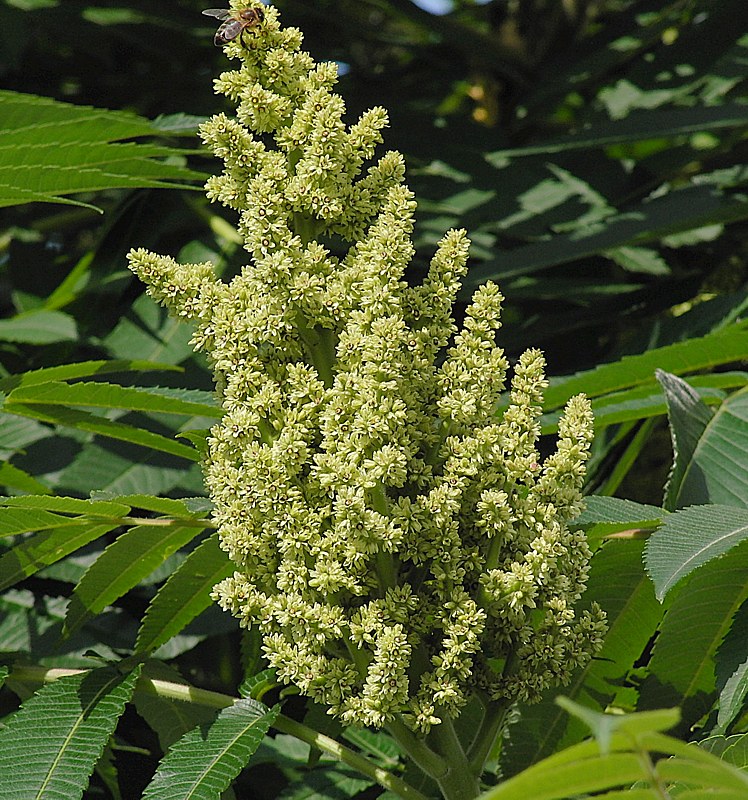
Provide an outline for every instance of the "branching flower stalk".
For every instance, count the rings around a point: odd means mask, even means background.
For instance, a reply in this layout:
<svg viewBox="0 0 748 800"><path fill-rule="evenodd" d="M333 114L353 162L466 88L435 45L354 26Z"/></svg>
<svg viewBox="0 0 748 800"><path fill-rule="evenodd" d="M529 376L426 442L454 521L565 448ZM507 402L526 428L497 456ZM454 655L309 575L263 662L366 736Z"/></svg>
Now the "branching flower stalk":
<svg viewBox="0 0 748 800"><path fill-rule="evenodd" d="M566 525L581 509L581 486L593 428L590 407L584 396L572 398L560 423L557 450L542 462L536 450L545 377L542 353L529 349L514 366L507 409L496 414L509 364L495 341L503 296L491 282L476 291L459 333L450 314L469 257L466 231L452 229L441 240L423 285L411 287L402 278L414 252L411 236L415 206L400 153L388 151L372 162L388 119L384 108L373 108L347 128L343 99L333 91L338 69L301 51L301 31L281 27L277 10L266 6L263 23L227 46L226 53L242 63L216 80L216 90L236 102L236 118L218 113L200 129L205 142L226 165L222 174L207 181L208 197L236 210L249 262L229 284L217 279L211 263L185 264L140 249L130 253L130 266L161 304L196 325L192 344L210 357L224 415L209 436L203 468L223 546L237 569L214 589L220 606L262 633L265 654L281 681L294 684L345 724L388 729L449 800L476 797L483 765L510 706L537 701L546 688L566 683L600 646L605 621L601 610L574 611L586 584L590 554L584 536ZM461 742L452 723L470 700L481 703L485 718L473 743Z"/></svg>

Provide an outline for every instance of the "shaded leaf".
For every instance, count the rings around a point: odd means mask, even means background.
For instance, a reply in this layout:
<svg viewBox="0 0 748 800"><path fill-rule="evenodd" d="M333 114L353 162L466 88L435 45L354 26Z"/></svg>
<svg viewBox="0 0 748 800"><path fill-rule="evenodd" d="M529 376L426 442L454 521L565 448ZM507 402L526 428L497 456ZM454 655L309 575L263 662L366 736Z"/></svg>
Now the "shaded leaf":
<svg viewBox="0 0 748 800"><path fill-rule="evenodd" d="M302 773L303 777L301 783L293 783L282 792L278 800L338 800L338 798L355 798L362 792L375 784L373 780L364 777L348 768L327 766L325 769Z"/></svg>
<svg viewBox="0 0 748 800"><path fill-rule="evenodd" d="M671 430L676 449L674 470L670 482L667 503L673 508L706 503L723 504L745 508L748 504L748 390L742 390L732 395L713 413L695 401L681 413L670 412Z"/></svg>
<svg viewBox="0 0 748 800"><path fill-rule="evenodd" d="M471 271L464 283L463 292L469 292L488 279L506 280L511 277L530 274L618 248L638 246L658 241L667 236L712 225L738 221L748 217L748 206L740 196L733 196L706 185L691 185L684 188L672 190L658 197L647 198L623 212L611 216L586 230L580 223L579 229L565 235L557 235L538 242L505 251Z"/></svg>
<svg viewBox="0 0 748 800"><path fill-rule="evenodd" d="M556 141L546 141L539 145L487 153L487 158L498 159L510 159L533 155L541 155L594 148L658 137L672 137L711 130L742 128L745 124L745 108L740 105L720 105L715 107L699 106L688 108L672 108L632 112L624 119L617 120L613 123L600 122L592 129L580 134L573 134Z"/></svg>
<svg viewBox="0 0 748 800"><path fill-rule="evenodd" d="M122 534L108 546L94 564L89 568L75 588L69 604L65 625L66 633L71 633L81 626L87 619L101 611L135 586L161 564L169 556L188 543L201 532L202 528L169 523L137 526Z"/></svg>
<svg viewBox="0 0 748 800"><path fill-rule="evenodd" d="M70 384L54 381L49 381L42 384L20 387L12 391L8 396L6 402L10 404L14 403L71 406L79 406L159 413L221 417L224 412L214 404L200 403L177 397L178 391L125 387L103 382L81 382Z"/></svg>
<svg viewBox="0 0 748 800"><path fill-rule="evenodd" d="M153 730L157 734L162 751L166 752L170 746L186 733L199 725L206 724L216 717L216 710L196 703L188 703L148 692L136 692L132 700L138 712ZM149 660L143 667L143 677L151 679L186 685L187 684L177 670L161 661Z"/></svg>
<svg viewBox="0 0 748 800"><path fill-rule="evenodd" d="M716 693L715 660L717 650L733 623L733 617L748 596L745 556L737 548L718 560L707 564L690 576L687 582L674 597L665 615L648 664L648 674L640 688L639 709L657 708L666 705L678 705L682 708L684 729L710 710Z"/></svg>
<svg viewBox="0 0 748 800"><path fill-rule="evenodd" d="M716 729L724 732L734 719L743 711L748 693L748 656L728 680L720 693L718 704L719 708Z"/></svg>
<svg viewBox="0 0 748 800"><path fill-rule="evenodd" d="M78 336L77 327L74 319L69 315L62 312L40 309L21 314L11 319L0 320L0 339L5 341L41 345L62 342L71 342L76 340ZM2 205L2 183L0 183L0 205Z"/></svg>
<svg viewBox="0 0 748 800"><path fill-rule="evenodd" d="M106 374L151 371L179 371L179 367L173 365L141 360L119 359L121 360L101 360L69 363L53 367L48 367L8 376L0 379L0 390L7 393L20 386L29 386L52 381L59 381L72 380Z"/></svg>
<svg viewBox="0 0 748 800"><path fill-rule="evenodd" d="M46 530L16 544L13 549L0 556L0 591L37 572L41 569L58 561L78 549L93 541L116 527L116 523L100 525L75 521L71 526L60 529Z"/></svg>
<svg viewBox="0 0 748 800"><path fill-rule="evenodd" d="M161 435L114 421L77 409L36 404L28 405L20 403L6 402L4 408L10 413L42 421L92 433L164 452L193 461L200 459L198 453L192 448Z"/></svg>
<svg viewBox="0 0 748 800"><path fill-rule="evenodd" d="M549 409L561 407L573 396L581 392L593 397L652 381L657 368L676 374L693 372L722 364L740 361L748 350L748 332L745 328L745 323L740 323L718 332L663 347L652 349L640 355L624 357L618 361L602 365L590 370L561 378L554 378L544 394L544 408Z"/></svg>
<svg viewBox="0 0 748 800"><path fill-rule="evenodd" d="M215 584L234 573L234 566L224 551L220 548L218 534L214 534L201 543L185 560L183 564L168 579L158 592L148 608L138 635L136 646L137 651L153 651L179 632L212 603L210 595Z"/></svg>
<svg viewBox="0 0 748 800"><path fill-rule="evenodd" d="M187 733L172 747L161 762L153 779L143 795L143 800L217 800L231 782L247 764L280 711L277 707L269 710L260 704L248 699L241 699L219 713L214 722Z"/></svg>
<svg viewBox="0 0 748 800"><path fill-rule="evenodd" d="M699 742L698 746L740 769L745 770L748 768L748 734L743 733L725 737L720 735L715 736L711 736L706 739Z"/></svg>
<svg viewBox="0 0 748 800"><path fill-rule="evenodd" d="M662 610L655 598L651 582L646 577L641 558L643 542L634 540L611 540L597 550L591 560L589 584L584 596L585 603L597 601L607 614L608 629L601 652L582 670L577 672L572 683L563 689L565 694L584 703L588 707L603 711L614 698L640 656L662 617ZM502 756L502 768L505 775L513 775L562 747L579 742L588 734L586 728L554 702L558 689L547 693L540 703L522 707L519 721L512 725Z"/></svg>

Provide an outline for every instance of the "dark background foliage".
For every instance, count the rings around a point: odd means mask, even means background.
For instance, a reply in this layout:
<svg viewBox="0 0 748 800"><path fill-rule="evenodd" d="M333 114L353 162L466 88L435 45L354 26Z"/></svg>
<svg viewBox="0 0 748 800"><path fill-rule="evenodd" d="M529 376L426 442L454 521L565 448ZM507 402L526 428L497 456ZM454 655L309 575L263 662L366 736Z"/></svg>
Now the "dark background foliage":
<svg viewBox="0 0 748 800"><path fill-rule="evenodd" d="M483 280L497 280L507 298L501 341L512 359L530 345L544 348L552 375L565 375L727 329L744 314L748 292L746 71L748 36L743 0L505 0L414 3L410 0L280 0L283 22L300 26L314 58L339 61L350 121L371 105L383 105L391 115L385 146L404 152L419 206L412 280L422 277L436 242L448 227L465 226L473 241L471 268L461 301ZM63 312L72 328L41 343L21 334L0 336L0 376L91 359L145 359L183 368L177 371L118 375L118 383L210 391L210 373L188 344L189 332L153 305L124 265L128 248L139 245L191 261L212 260L227 277L245 262L230 216L206 201L194 180L191 189L110 189L73 196L98 207L36 203L0 209L0 298L2 316L12 321L43 308ZM3 88L83 105L136 112L167 129L157 140L174 147L173 162L207 174L219 167L198 148L193 132L199 119L227 107L212 92L212 78L232 65L212 42L215 26L194 0L100 0L0 0L0 83ZM173 453L144 448L138 442L85 434L67 419L26 419L5 414L0 421L2 452L13 469L6 491L87 496L93 491L189 498L203 492L198 466ZM185 552L176 553L108 610L59 645L65 599L118 529L91 545L21 581L0 611L0 650L27 652L50 666L79 665L87 647L109 656L132 647L139 621L164 579L184 561ZM618 705L649 708L662 701L677 704L691 689L689 725L713 712L714 682L695 680L683 666L678 690L661 691L662 676L675 665L677 648L661 648L662 671L650 677L636 706L661 614L641 569L641 554L614 543L599 560L592 591L603 595L614 583L622 609L633 597L640 615L619 637L630 644L607 678L619 682ZM659 411L645 411L638 410L608 423L602 413L589 489L660 505L671 454L670 437ZM200 686L233 693L242 676L262 666L255 639L238 635L230 619L211 609L159 653ZM160 756L155 736L131 708L120 721L121 741L144 749L116 753L124 798L139 797ZM249 797L273 797L306 775L289 742L267 741L243 786ZM207 427L206 419L122 409L109 415L122 424L173 438L176 431ZM541 753L536 734L549 724L547 705L515 737L515 771ZM639 384L654 387L653 369L629 381L625 364L597 394ZM720 358L708 352L697 369L719 368L727 387L739 356ZM714 626L741 604L738 579L734 593L714 615ZM86 797L108 797L100 771ZM303 714L303 703L292 697L284 712ZM711 659L726 629L703 651ZM19 701L5 691L3 713ZM719 581L701 578L706 595ZM598 384L588 380L580 387L594 395ZM18 629L23 604L29 629Z"/></svg>

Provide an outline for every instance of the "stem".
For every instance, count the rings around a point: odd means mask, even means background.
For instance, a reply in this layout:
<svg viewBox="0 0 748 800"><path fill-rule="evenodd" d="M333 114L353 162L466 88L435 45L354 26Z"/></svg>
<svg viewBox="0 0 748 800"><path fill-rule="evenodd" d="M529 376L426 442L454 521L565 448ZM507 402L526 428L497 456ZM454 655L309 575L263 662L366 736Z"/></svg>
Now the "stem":
<svg viewBox="0 0 748 800"><path fill-rule="evenodd" d="M655 794L655 796L661 800L672 800L671 796L666 787L663 783L649 754L646 750L641 749L637 741L637 756L639 761L648 777L651 787Z"/></svg>
<svg viewBox="0 0 748 800"><path fill-rule="evenodd" d="M477 774L481 774L485 763L492 751L497 738L502 728L508 712L508 708L492 701L487 707L482 721L468 750L468 758L471 767Z"/></svg>
<svg viewBox="0 0 748 800"><path fill-rule="evenodd" d="M424 455L424 461L433 467L436 467L439 461L438 454L444 442L451 432L451 424L440 418L438 424L437 439Z"/></svg>
<svg viewBox="0 0 748 800"><path fill-rule="evenodd" d="M380 550L376 555L376 572L380 587L384 590L391 588L397 585L397 568L394 556L391 552ZM389 504L385 489L380 482L372 489L371 496L373 509L384 516L388 516L388 508Z"/></svg>
<svg viewBox="0 0 748 800"><path fill-rule="evenodd" d="M430 748L397 718L386 726L388 731L412 760L424 773L437 780L447 770L441 756Z"/></svg>
<svg viewBox="0 0 748 800"><path fill-rule="evenodd" d="M373 779L380 785L394 792L406 800L428 800L425 796L405 782L385 770L378 767L363 756L358 754L331 738L326 736L307 726L280 714L273 723L273 727L282 732L293 736L307 743L311 746L334 757L361 773Z"/></svg>
<svg viewBox="0 0 748 800"><path fill-rule="evenodd" d="M347 747L307 726L280 714L273 723L274 729L293 736L330 755L407 800L428 800L428 798L401 779L374 764L370 760ZM164 681L141 676L136 685L136 692L187 702L219 710L232 705L240 698L187 685ZM49 669L42 667L24 666L15 668L8 678L19 682L40 684L53 682L65 676L76 675L89 670L75 669Z"/></svg>
<svg viewBox="0 0 748 800"><path fill-rule="evenodd" d="M335 342L333 332L325 329L308 327L302 313L297 313L296 318L296 325L300 339L304 346L310 362L327 388L332 386L333 380L332 368L335 361Z"/></svg>
<svg viewBox="0 0 748 800"><path fill-rule="evenodd" d="M441 724L434 727L429 736L439 749L433 749L398 720L389 724L387 728L409 757L423 772L436 781L442 793L444 800L472 800L480 795L480 784L479 775L471 767L456 733L451 719L445 718Z"/></svg>
<svg viewBox="0 0 748 800"><path fill-rule="evenodd" d="M441 778L436 778L445 800L471 800L478 797L481 792L480 787L480 770L474 770L467 758L461 743L458 738L451 719L445 716L442 723L433 728L431 735L438 746L439 750L447 765L447 770Z"/></svg>

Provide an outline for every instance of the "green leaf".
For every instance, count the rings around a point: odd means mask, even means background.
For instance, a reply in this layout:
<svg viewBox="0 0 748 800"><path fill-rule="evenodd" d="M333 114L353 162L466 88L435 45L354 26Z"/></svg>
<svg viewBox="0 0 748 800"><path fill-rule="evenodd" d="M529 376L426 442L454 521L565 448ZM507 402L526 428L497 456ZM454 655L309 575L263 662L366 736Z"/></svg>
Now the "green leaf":
<svg viewBox="0 0 748 800"><path fill-rule="evenodd" d="M0 508L0 536L12 536L24 533L67 527L77 527L82 520L45 512L43 509L20 509L12 508Z"/></svg>
<svg viewBox="0 0 748 800"><path fill-rule="evenodd" d="M54 381L64 381L115 373L154 371L180 371L179 367L169 364L164 364L150 361L122 359L118 360L102 360L71 363L53 367L43 368L5 377L0 380L0 391L8 393L19 386L27 386Z"/></svg>
<svg viewBox="0 0 748 800"><path fill-rule="evenodd" d="M135 586L161 564L169 556L188 543L201 532L202 528L169 523L164 525L147 525L137 526L119 536L114 542L107 546L102 554L84 575L73 591L65 623L65 631L68 635L78 629L87 619L101 611Z"/></svg>
<svg viewBox="0 0 748 800"><path fill-rule="evenodd" d="M196 512L191 508L190 498L176 499L160 497L144 494L120 494L100 491L92 492L92 500L99 502L104 501L125 504L131 508L135 508L178 519L194 519L196 515L202 513L201 509Z"/></svg>
<svg viewBox="0 0 748 800"><path fill-rule="evenodd" d="M50 437L52 433L48 427L33 421L6 414L0 414L0 450L5 455L9 456L19 450L23 450L33 443Z"/></svg>
<svg viewBox="0 0 748 800"><path fill-rule="evenodd" d="M11 550L0 556L0 591L52 564L115 528L117 524L95 525L75 521L70 527L44 531L16 544Z"/></svg>
<svg viewBox="0 0 748 800"><path fill-rule="evenodd" d="M0 732L0 800L75 800L82 797L90 776L132 693L139 674L139 667L126 675L107 667L64 677L44 687L25 703Z"/></svg>
<svg viewBox="0 0 748 800"><path fill-rule="evenodd" d="M199 454L192 448L161 435L110 420L81 410L37 404L25 405L20 403L6 402L4 406L5 410L13 414L89 432L178 456L191 461L198 461Z"/></svg>
<svg viewBox="0 0 748 800"><path fill-rule="evenodd" d="M727 363L740 361L748 350L748 331L744 322L723 330L698 338L650 350L640 355L624 357L618 361L562 378L554 378L544 397L544 409L560 408L573 396L581 392L594 397L652 381L657 368L676 374L690 373Z"/></svg>
<svg viewBox="0 0 748 800"><path fill-rule="evenodd" d="M389 735L379 732L374 732L367 729L348 726L343 729L342 737L368 756L373 758L386 769L392 769L397 767L399 763L401 752L399 745Z"/></svg>
<svg viewBox="0 0 748 800"><path fill-rule="evenodd" d="M134 302L128 315L122 318L103 342L111 354L120 358L145 358L177 364L196 358L190 342L194 326L170 315L151 298L144 294Z"/></svg>
<svg viewBox="0 0 748 800"><path fill-rule="evenodd" d="M611 425L642 420L660 416L666 413L667 405L659 387L650 383L620 391L616 391L592 400L592 408L595 420L595 431L599 432ZM734 377L725 381L713 375L689 377L688 382L702 402L711 405L719 405L725 400L726 394L721 387L736 385ZM542 434L556 433L561 411L557 410L543 415L540 421ZM744 386L746 382L746 375L741 372L737 385Z"/></svg>
<svg viewBox="0 0 748 800"><path fill-rule="evenodd" d="M608 615L608 628L601 652L587 667L580 694L585 700L595 698L601 710L613 699L656 631L664 612L656 599L651 582L647 579L642 562L643 541L637 540L612 540L605 543L594 555L591 562L588 586L583 603L598 602Z"/></svg>
<svg viewBox="0 0 748 800"><path fill-rule="evenodd" d="M550 267L569 263L598 254L604 254L616 248L631 247L657 242L665 237L715 224L744 220L748 215L748 206L739 195L735 196L705 184L693 184L653 197L649 197L622 212L608 216L603 220L580 220L571 233L553 236L531 244L507 250L472 270L464 282L463 291L471 291L488 279L506 280L510 278L532 274ZM503 226L519 220L510 218L500 221Z"/></svg>
<svg viewBox="0 0 748 800"><path fill-rule="evenodd" d="M716 688L720 695L716 704L718 712L717 724L712 729L713 733L724 732L732 723L732 718L728 718L730 711L737 709L737 703L732 701L740 692L740 686L735 684L736 677L741 675L748 657L748 602L745 602L735 615L729 631L717 650L715 664ZM731 679L737 691L733 694L729 689L723 701L721 697Z"/></svg>
<svg viewBox="0 0 748 800"><path fill-rule="evenodd" d="M589 532L593 530L596 537L634 528L653 528L658 526L668 514L662 508L619 498L592 495L585 498L586 509L570 523L571 527L584 529Z"/></svg>
<svg viewBox="0 0 748 800"><path fill-rule="evenodd" d="M720 693L718 704L718 713L716 730L724 732L734 719L743 711L748 693L748 656L728 680Z"/></svg>
<svg viewBox="0 0 748 800"><path fill-rule="evenodd" d="M51 512L55 514L73 514L91 518L97 517L118 518L127 515L131 509L131 504L101 500L85 500L71 497L40 495L25 495L12 497L0 498L0 505L10 508L36 509ZM57 527L63 518L55 516L50 518L52 523L44 527ZM4 514L0 509L0 515ZM40 530L36 526L34 530Z"/></svg>
<svg viewBox="0 0 748 800"><path fill-rule="evenodd" d="M613 729L609 737L609 753L603 756L596 741L587 741L568 748L536 764L481 795L480 800L565 800L592 792L612 791L594 797L628 800L633 797L662 798L661 786L655 794L646 794L644 788L630 788L636 782L650 787L653 775L668 774L675 778L688 775L690 784L698 787L699 794L693 794L693 800L711 795L710 788L716 784L745 794L748 789L748 776L698 748L657 732L677 719L677 709L653 712L651 717L640 714L610 715ZM592 718L582 712L599 730L602 725L595 714ZM656 760L653 771L650 764Z"/></svg>
<svg viewBox="0 0 748 800"><path fill-rule="evenodd" d="M196 703L187 703L148 692L135 692L133 699L133 703L139 714L157 734L162 751L166 752L170 746L186 733L198 726L213 721L216 710ZM165 681L178 684L188 685L177 670L161 661L149 660L143 667L143 678Z"/></svg>
<svg viewBox="0 0 748 800"><path fill-rule="evenodd" d="M748 734L743 733L726 737L721 735L715 736L711 736L704 740L698 742L698 746L707 751L717 756L722 760L744 771L748 768Z"/></svg>
<svg viewBox="0 0 748 800"><path fill-rule="evenodd" d="M361 792L374 785L374 781L364 777L350 769L343 766L337 767L328 766L324 769L301 772L301 783L291 785L284 790L281 800L336 800L340 798L354 798L359 797Z"/></svg>
<svg viewBox="0 0 748 800"><path fill-rule="evenodd" d="M88 441L78 448L74 456L61 471L51 476L59 491L93 495L92 488L111 497L126 493L141 493L145 495L197 493L205 490L198 464L142 448L131 448L105 441Z"/></svg>
<svg viewBox="0 0 748 800"><path fill-rule="evenodd" d="M600 747L601 753L606 754L610 751L610 745L613 734L617 732L627 733L633 736L643 733L654 731L665 731L677 724L680 718L680 711L676 708L658 710L633 714L604 714L587 708L565 697L561 696L556 699L556 703L567 712L583 721L593 734Z"/></svg>
<svg viewBox="0 0 748 800"><path fill-rule="evenodd" d="M211 603L210 593L217 582L233 574L234 566L220 546L218 534L213 534L199 545L185 560L183 564L168 578L147 609L136 643L136 652L153 651L178 633Z"/></svg>
<svg viewBox="0 0 748 800"><path fill-rule="evenodd" d="M6 400L6 404L20 403L26 405L40 404L45 405L80 406L110 409L126 409L132 411L188 415L195 415L220 418L224 412L215 405L184 400L176 396L178 391L133 388L100 382L81 382L70 384L52 381L46 383L20 387L11 391Z"/></svg>
<svg viewBox="0 0 748 800"><path fill-rule="evenodd" d="M544 142L540 145L497 151L486 154L486 158L516 158L531 155L547 156L551 154L609 146L615 144L640 141L656 137L675 137L690 133L745 127L745 108L738 104L711 107L699 106L691 108L671 108L633 112L624 119L617 120L613 123L599 123L582 134L569 135L560 140Z"/></svg>
<svg viewBox="0 0 748 800"><path fill-rule="evenodd" d="M14 342L41 345L59 342L68 342L75 341L78 336L77 327L74 319L66 313L41 309L20 314L11 319L0 320L0 340ZM0 206L3 186L0 182Z"/></svg>
<svg viewBox="0 0 748 800"><path fill-rule="evenodd" d="M187 733L172 747L161 762L153 779L143 795L143 800L217 800L248 762L280 711L277 707L269 710L260 704L248 699L241 699L219 713L214 722Z"/></svg>
<svg viewBox="0 0 748 800"><path fill-rule="evenodd" d="M40 493L51 490L42 483L24 471L7 462L0 464L0 486L23 492Z"/></svg>
<svg viewBox="0 0 748 800"><path fill-rule="evenodd" d="M650 248L623 246L608 251L604 254L628 272L656 275L668 275L671 271L667 263L657 251Z"/></svg>
<svg viewBox="0 0 748 800"><path fill-rule="evenodd" d="M715 414L700 399L697 393L683 380L662 370L658 369L655 374L664 391L667 404L669 421L674 454L673 464L666 487L664 505L667 509L672 510L688 503L678 503L676 499L680 491L684 477L690 467L700 439Z"/></svg>
<svg viewBox="0 0 748 800"><path fill-rule="evenodd" d="M748 509L741 509L728 506L709 505L691 507L677 511L667 517L662 527L653 534L647 543L645 554L645 565L655 586L657 598L662 601L677 584L694 570L711 560L719 557L748 539Z"/></svg>
<svg viewBox="0 0 748 800"><path fill-rule="evenodd" d="M483 800L559 800L572 797L589 792L595 792L626 784L632 784L644 777L640 759L633 753L613 753L555 766L551 772L543 761L535 767L530 768L481 796Z"/></svg>
<svg viewBox="0 0 748 800"><path fill-rule="evenodd" d="M678 508L686 506L708 503L722 504L744 508L748 506L748 388L731 395L714 414L695 401L685 407L685 392L681 392L679 410L670 410L671 430L676 449L675 464L668 488L666 507ZM668 403L672 403L672 394L668 392Z"/></svg>
<svg viewBox="0 0 748 800"><path fill-rule="evenodd" d="M0 140L3 144L0 148L0 207L35 202L67 203L95 208L89 204L63 197L71 194L113 188L162 187L197 188L184 181L204 178L203 174L159 159L184 153L172 148L117 140L159 135L159 130L148 121L132 114L63 103L47 98L0 90Z"/></svg>
<svg viewBox="0 0 748 800"><path fill-rule="evenodd" d="M683 715L683 732L711 708L716 686L715 669L716 652L732 625L734 615L748 597L744 556L736 549L721 558L706 565L691 575L687 582L674 597L665 615L648 664L648 675L642 683L638 707L643 710L665 705L680 705Z"/></svg>

